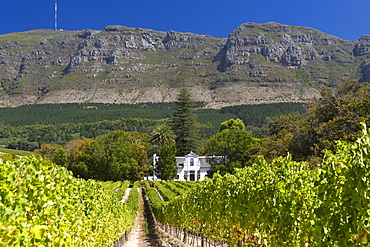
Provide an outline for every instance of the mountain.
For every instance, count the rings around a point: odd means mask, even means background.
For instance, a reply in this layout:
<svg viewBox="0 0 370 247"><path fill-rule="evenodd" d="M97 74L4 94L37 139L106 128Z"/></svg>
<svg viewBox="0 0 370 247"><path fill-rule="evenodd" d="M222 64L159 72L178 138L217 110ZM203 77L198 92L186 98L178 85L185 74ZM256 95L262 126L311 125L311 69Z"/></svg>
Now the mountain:
<svg viewBox="0 0 370 247"><path fill-rule="evenodd" d="M228 105L282 102L306 102L318 95L320 85L325 85L334 87L347 79L357 79L370 82L370 35L364 35L357 41L344 40L308 27L290 26L272 22L263 24L249 23L242 24L229 34L228 38L215 38L210 36L170 31L164 32L114 25L108 26L103 30L66 31L38 30L0 35L0 107L30 104L84 102L116 103L170 102L175 100L178 90L182 87L190 87L195 101L207 102L208 107L213 108Z"/></svg>

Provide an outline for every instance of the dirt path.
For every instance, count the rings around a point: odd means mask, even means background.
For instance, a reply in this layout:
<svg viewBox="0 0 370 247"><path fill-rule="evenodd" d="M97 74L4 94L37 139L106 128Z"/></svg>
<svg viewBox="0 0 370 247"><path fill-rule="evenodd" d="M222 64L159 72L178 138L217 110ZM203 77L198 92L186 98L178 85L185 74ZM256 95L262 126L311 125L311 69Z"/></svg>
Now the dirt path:
<svg viewBox="0 0 370 247"><path fill-rule="evenodd" d="M122 199L121 201L122 203L126 203L128 200L130 193L132 189L133 188L127 188L125 192L125 194Z"/></svg>
<svg viewBox="0 0 370 247"><path fill-rule="evenodd" d="M138 187L139 197L139 209L136 217L134 222L134 226L129 234L126 242L119 247L185 247L198 246L196 245L189 245L184 243L179 239L184 237L182 235L177 238L167 233L158 225L153 217L149 202L144 189Z"/></svg>
<svg viewBox="0 0 370 247"><path fill-rule="evenodd" d="M162 246L159 242L157 235L155 233L154 229L151 229L151 223L148 223L146 217L146 212L143 199L142 192L141 188L138 188L139 196L139 209L136 217L134 222L134 226L131 231L128 237L128 241L122 247L160 247Z"/></svg>

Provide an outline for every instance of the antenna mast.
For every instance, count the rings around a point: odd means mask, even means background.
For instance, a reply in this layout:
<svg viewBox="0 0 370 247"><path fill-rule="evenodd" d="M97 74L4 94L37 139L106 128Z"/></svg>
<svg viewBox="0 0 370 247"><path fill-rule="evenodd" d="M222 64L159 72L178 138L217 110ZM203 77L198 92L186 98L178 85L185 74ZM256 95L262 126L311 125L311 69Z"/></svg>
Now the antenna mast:
<svg viewBox="0 0 370 247"><path fill-rule="evenodd" d="M54 9L54 28L56 32L57 30L57 12L58 8L57 4L57 0L55 0Z"/></svg>

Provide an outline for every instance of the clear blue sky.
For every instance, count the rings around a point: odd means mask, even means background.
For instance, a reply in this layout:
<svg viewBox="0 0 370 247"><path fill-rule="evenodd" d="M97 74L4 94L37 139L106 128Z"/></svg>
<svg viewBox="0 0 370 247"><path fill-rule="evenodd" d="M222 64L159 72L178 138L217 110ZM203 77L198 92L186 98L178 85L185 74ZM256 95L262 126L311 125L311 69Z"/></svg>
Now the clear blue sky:
<svg viewBox="0 0 370 247"><path fill-rule="evenodd" d="M109 25L114 24L132 27L148 28L159 31L166 31L171 30L183 32L190 32L200 34L206 34L217 37L225 37L240 24L247 22L263 23L273 21L289 25L300 26L308 26L344 39L355 40L365 34L370 34L370 0L156 0L58 0L58 28L66 30L76 30L91 29L100 30ZM0 34L38 29L54 29L54 0L0 0Z"/></svg>

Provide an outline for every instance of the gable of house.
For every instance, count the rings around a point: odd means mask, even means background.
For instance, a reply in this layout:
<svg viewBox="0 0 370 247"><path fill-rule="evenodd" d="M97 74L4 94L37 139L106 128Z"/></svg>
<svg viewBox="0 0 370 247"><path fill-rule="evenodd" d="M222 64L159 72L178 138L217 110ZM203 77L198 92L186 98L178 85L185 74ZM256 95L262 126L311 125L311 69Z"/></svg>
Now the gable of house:
<svg viewBox="0 0 370 247"><path fill-rule="evenodd" d="M209 156L199 156L196 154L192 152L188 153L190 154L185 155L185 157L176 157L177 166L178 170L177 175L177 180L184 181L203 181L206 177L207 173L211 168L211 166L206 159L213 158Z"/></svg>
<svg viewBox="0 0 370 247"><path fill-rule="evenodd" d="M207 172L211 169L211 165L208 162L209 159L220 159L224 157L220 156L200 156L192 152L184 156L180 157L176 157L176 161L177 173L176 180L181 181L202 181L207 177ZM153 157L156 162L159 157L155 155Z"/></svg>

